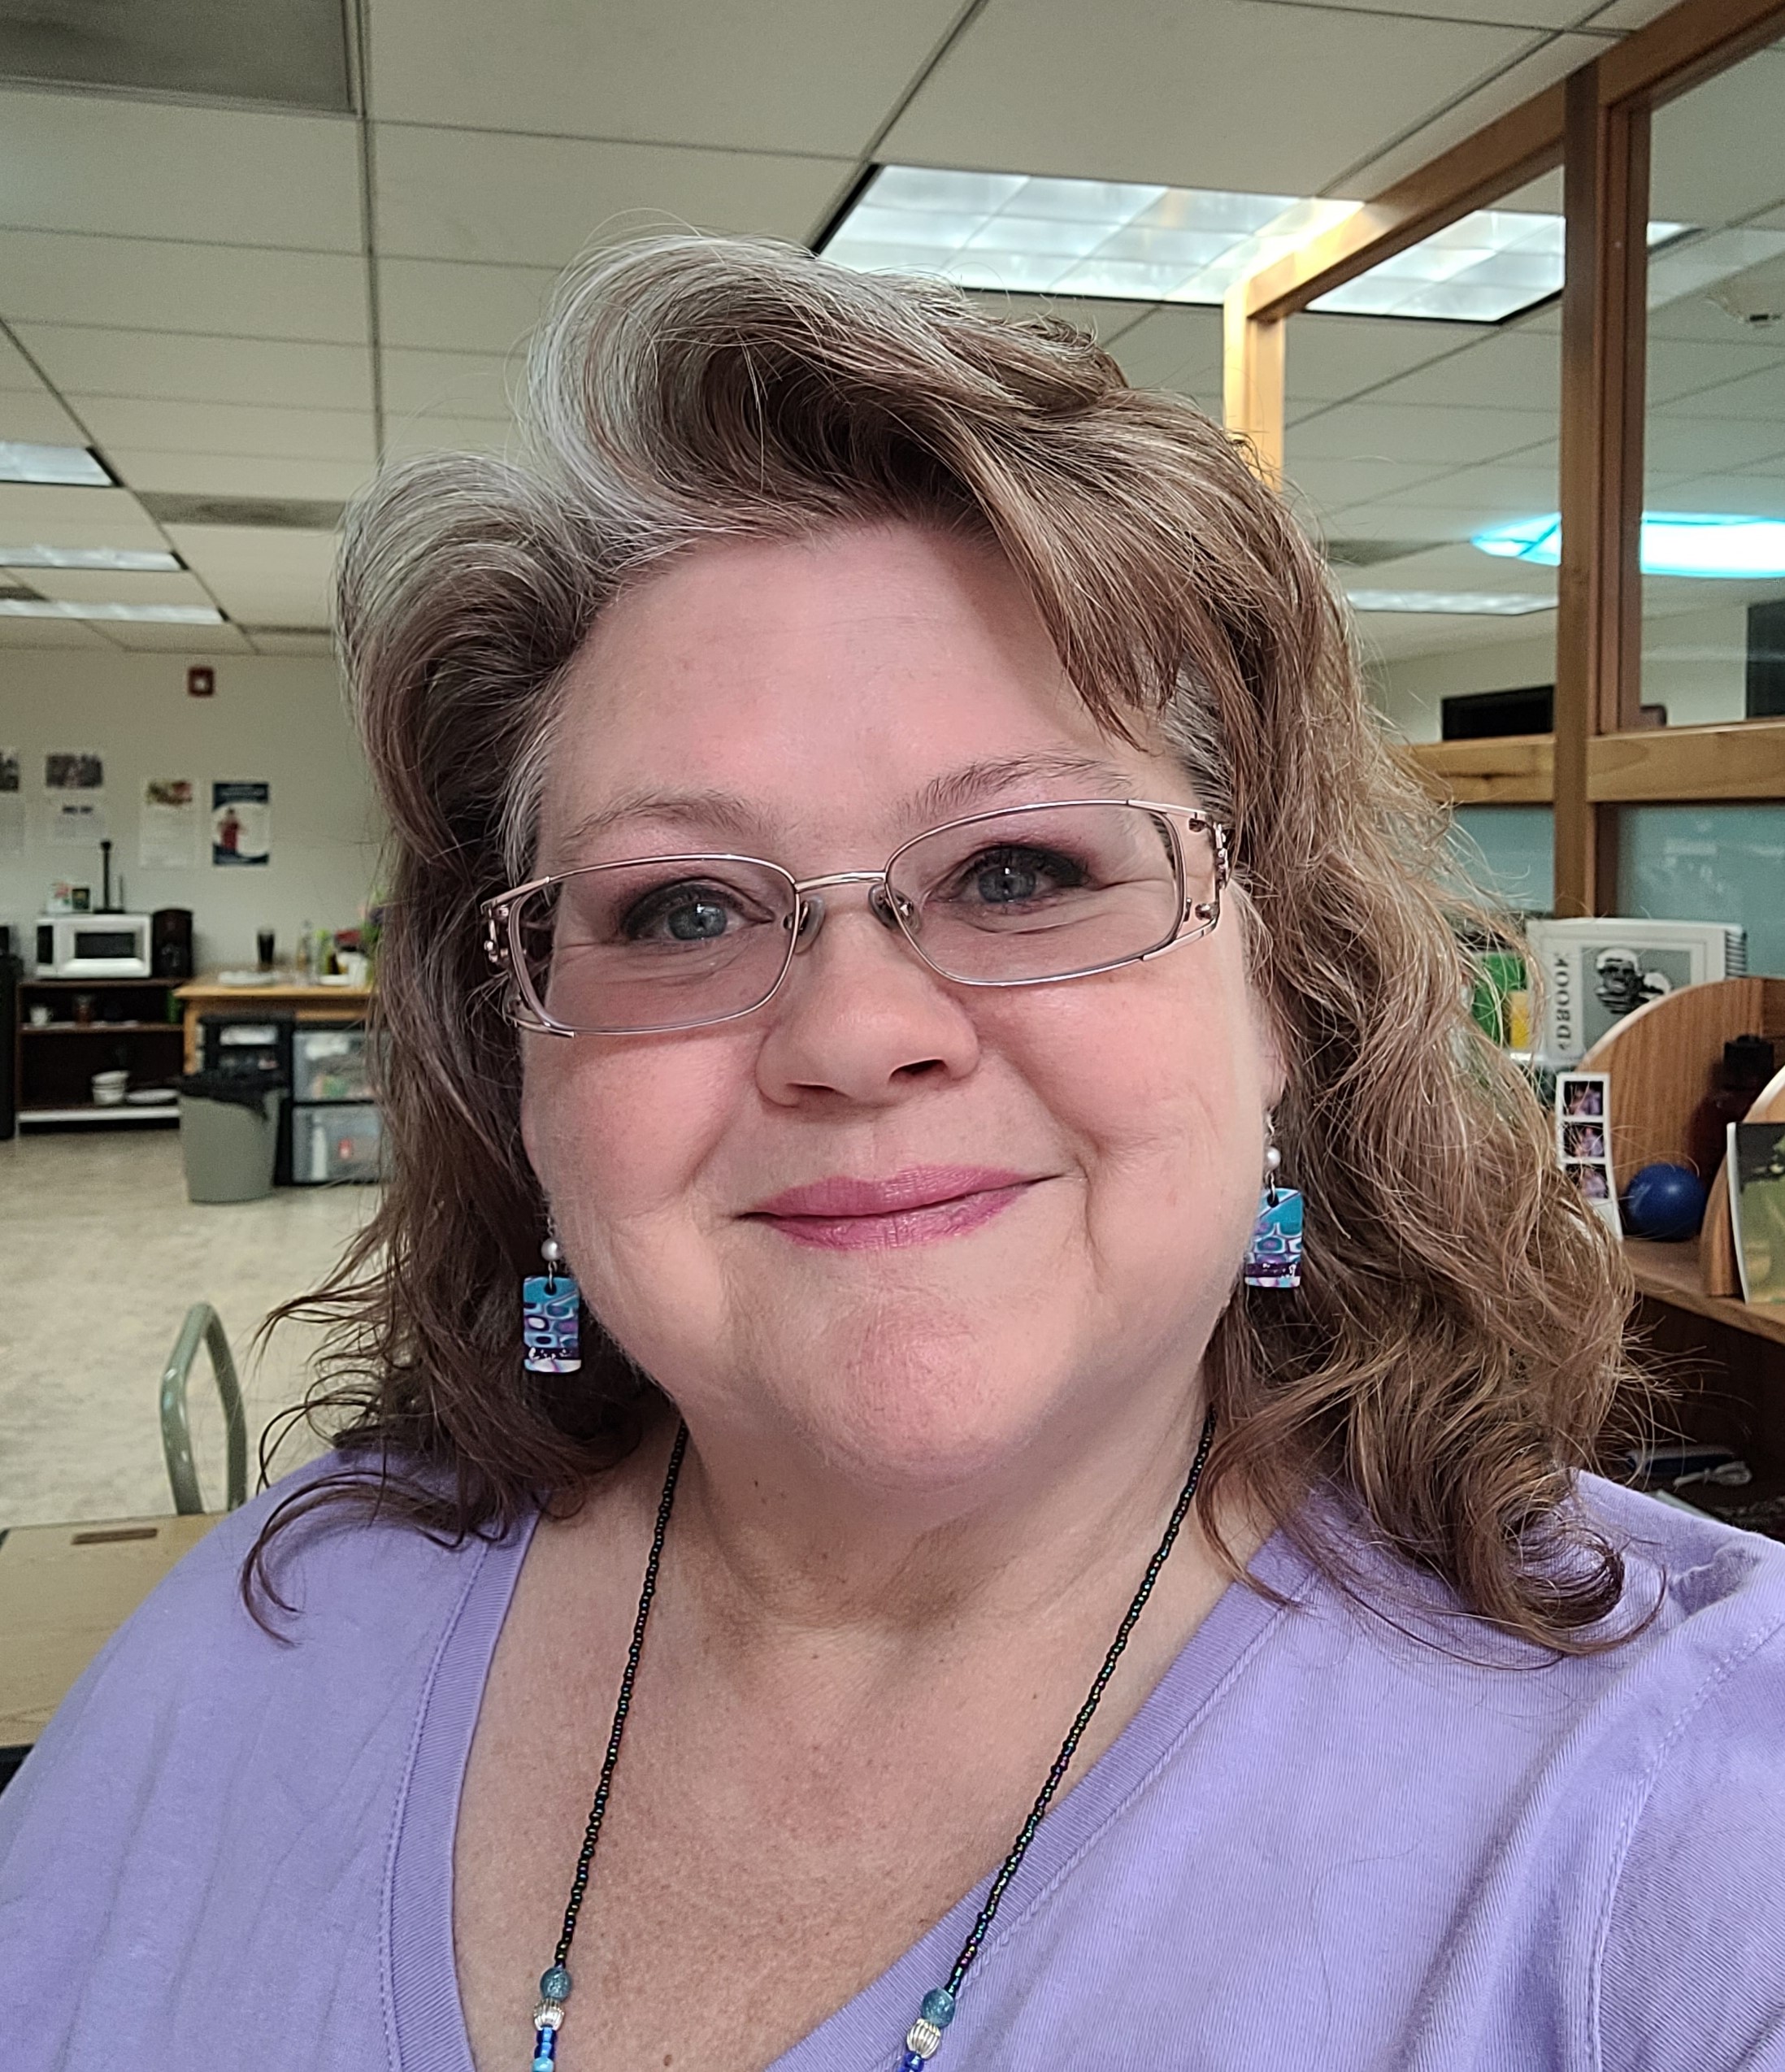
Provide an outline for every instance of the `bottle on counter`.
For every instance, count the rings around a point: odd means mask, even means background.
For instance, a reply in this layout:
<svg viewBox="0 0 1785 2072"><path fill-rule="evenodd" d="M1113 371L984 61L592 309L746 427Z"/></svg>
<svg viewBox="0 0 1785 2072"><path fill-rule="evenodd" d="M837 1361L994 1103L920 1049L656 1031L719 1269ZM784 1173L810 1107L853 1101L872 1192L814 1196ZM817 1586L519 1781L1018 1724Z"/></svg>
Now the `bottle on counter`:
<svg viewBox="0 0 1785 2072"><path fill-rule="evenodd" d="M297 945L294 970L294 975L304 982L313 982L315 977L315 940L312 923L306 919L302 924Z"/></svg>
<svg viewBox="0 0 1785 2072"><path fill-rule="evenodd" d="M1687 1158L1708 1187L1725 1156L1727 1123L1744 1120L1752 1104L1777 1070L1775 1046L1770 1040L1757 1035L1745 1035L1726 1044L1714 1085L1695 1109L1687 1129Z"/></svg>

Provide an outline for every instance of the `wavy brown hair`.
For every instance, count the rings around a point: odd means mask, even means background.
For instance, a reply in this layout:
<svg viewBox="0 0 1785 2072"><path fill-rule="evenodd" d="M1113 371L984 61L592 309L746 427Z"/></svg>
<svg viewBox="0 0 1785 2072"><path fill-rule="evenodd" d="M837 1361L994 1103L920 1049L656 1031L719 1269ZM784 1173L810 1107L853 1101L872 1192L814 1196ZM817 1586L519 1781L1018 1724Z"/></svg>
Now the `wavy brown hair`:
<svg viewBox="0 0 1785 2072"><path fill-rule="evenodd" d="M332 1327L307 1413L347 1457L276 1509L244 1571L244 1591L271 1590L267 1544L305 1510L354 1496L445 1538L500 1531L538 1504L570 1506L638 1440L645 1379L598 1328L577 1387L544 1391L522 1370L516 1282L537 1258L545 1205L521 1147L518 1043L480 942L478 902L528 873L535 808L566 667L617 593L701 541L898 519L968 529L995 542L1026 585L1085 705L1119 734L1162 727L1205 806L1229 827L1257 987L1275 1018L1288 1068L1277 1128L1311 1231L1298 1293L1234 1292L1204 1363L1219 1432L1204 1489L1245 1494L1339 1574L1344 1556L1312 1492L1339 1492L1364 1534L1450 1586L1467 1611L1545 1648L1582 1650L1622 1591L1619 1557L1569 1499L1627 1379L1621 1339L1630 1290L1614 1250L1564 1179L1528 1086L1470 1019L1470 973L1458 928L1485 924L1444 889L1442 818L1400 765L1365 702L1345 616L1319 555L1236 444L1183 398L1131 389L1109 355L1064 324L1002 320L945 285L859 276L776 244L678 237L602 254L568 276L533 351L524 464L453 455L387 473L351 517L338 581L340 641L393 842L377 992L390 1175L380 1210L324 1287L289 1309Z"/></svg>

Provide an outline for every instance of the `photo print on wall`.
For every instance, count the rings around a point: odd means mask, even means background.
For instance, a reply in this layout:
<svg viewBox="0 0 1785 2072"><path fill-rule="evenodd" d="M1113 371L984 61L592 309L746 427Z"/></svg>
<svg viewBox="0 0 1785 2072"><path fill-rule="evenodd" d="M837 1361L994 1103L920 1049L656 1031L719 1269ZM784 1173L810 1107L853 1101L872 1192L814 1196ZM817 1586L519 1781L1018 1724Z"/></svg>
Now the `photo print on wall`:
<svg viewBox="0 0 1785 2072"><path fill-rule="evenodd" d="M270 862L270 784L263 780L215 780L212 784L211 860L214 866L224 867L263 867Z"/></svg>

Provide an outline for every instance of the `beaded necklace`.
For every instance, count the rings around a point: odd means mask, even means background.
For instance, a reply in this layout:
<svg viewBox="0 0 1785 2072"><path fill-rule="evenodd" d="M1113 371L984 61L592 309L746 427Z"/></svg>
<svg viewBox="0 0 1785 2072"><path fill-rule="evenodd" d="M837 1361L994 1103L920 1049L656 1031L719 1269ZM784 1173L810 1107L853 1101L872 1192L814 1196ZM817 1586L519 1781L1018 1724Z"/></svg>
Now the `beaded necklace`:
<svg viewBox="0 0 1785 2072"><path fill-rule="evenodd" d="M906 2037L898 2072L920 2072L940 2045L956 2012L958 1996L1004 1898L1069 1767L1175 1544L1195 1494L1212 1444L1215 1419L1212 1407L1205 1417L1195 1457L1166 1530L1024 1823L998 1870L945 1983L926 1992ZM658 1575L662 1553L689 1436L684 1423L674 1442L658 1506L639 1602L608 1743L552 1965L541 1978L532 2072L554 2072L556 2043L573 1984L567 1962L616 1767Z"/></svg>

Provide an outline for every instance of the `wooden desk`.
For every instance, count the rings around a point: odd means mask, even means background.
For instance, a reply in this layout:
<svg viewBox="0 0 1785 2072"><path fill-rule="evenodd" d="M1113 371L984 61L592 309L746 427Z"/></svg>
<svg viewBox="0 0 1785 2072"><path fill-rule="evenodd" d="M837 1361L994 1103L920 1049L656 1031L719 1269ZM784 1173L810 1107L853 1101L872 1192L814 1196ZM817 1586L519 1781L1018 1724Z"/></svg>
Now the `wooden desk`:
<svg viewBox="0 0 1785 2072"><path fill-rule="evenodd" d="M202 1514L13 1529L0 1534L0 1746L15 1747L33 1744L75 1680L113 1633L185 1553L209 1531L221 1514Z"/></svg>
<svg viewBox="0 0 1785 2072"><path fill-rule="evenodd" d="M1740 1300L1710 1294L1705 1291L1699 1239L1666 1243L1629 1237L1624 1240L1624 1251L1640 1294L1759 1339L1785 1345L1785 1305L1750 1305Z"/></svg>
<svg viewBox="0 0 1785 2072"><path fill-rule="evenodd" d="M175 996L184 1012L185 1071L196 1071L201 1066L198 1023L202 1014L227 1011L251 1019L257 1008L293 1014L299 1023L363 1019L371 996L369 987L308 983L281 976L276 983L263 986L228 986L219 984L213 974L178 987Z"/></svg>

